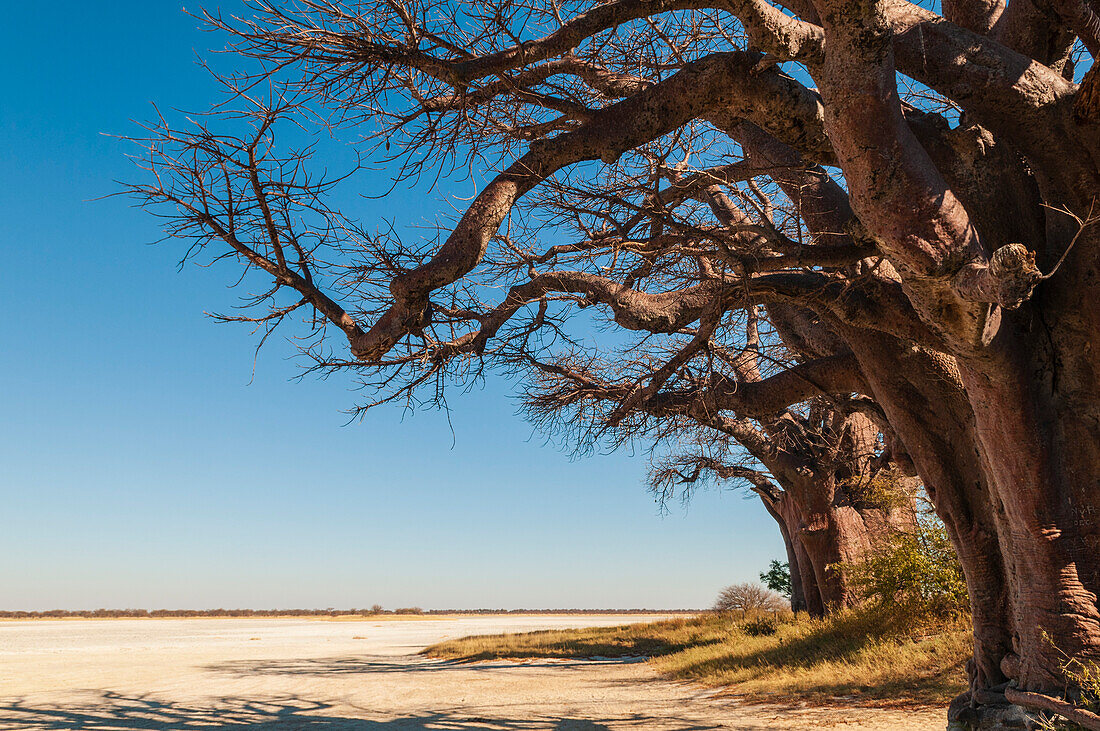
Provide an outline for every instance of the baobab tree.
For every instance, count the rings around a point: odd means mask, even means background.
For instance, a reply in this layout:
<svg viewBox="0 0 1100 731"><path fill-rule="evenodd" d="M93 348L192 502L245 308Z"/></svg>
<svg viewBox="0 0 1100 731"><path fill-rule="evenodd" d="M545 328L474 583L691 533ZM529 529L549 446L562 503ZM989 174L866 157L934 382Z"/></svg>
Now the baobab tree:
<svg viewBox="0 0 1100 731"><path fill-rule="evenodd" d="M682 410L669 390L640 401L631 413L618 418L626 393L638 379L622 382L625 358L613 358L603 370L590 360L583 364L560 358L534 377L525 397L528 415L546 431L554 431L558 422L567 421L579 446L602 439L613 443L646 437L673 444L677 451L656 461L649 484L663 505L672 499L689 500L696 486L715 480L744 484L757 496L778 525L785 544L792 579L791 608L818 616L857 604L861 599L843 567L857 564L897 532L915 529L917 484L901 472L868 412L881 418L881 411L863 396L818 397L803 408L788 407L774 413L758 412L756 420L717 411ZM770 348L761 337L756 308L749 308L743 347L734 352L717 339L707 344L709 352L726 355L695 365L707 368L706 382L748 385L761 381L761 359L782 357L785 346L772 335ZM696 386L692 399L707 399Z"/></svg>
<svg viewBox="0 0 1100 731"><path fill-rule="evenodd" d="M650 476L651 487L662 503L678 498L685 503L699 485L712 482L747 486L759 499L778 526L784 542L791 579L790 609L807 612L812 616L823 616L834 610L858 605L863 598L848 575L849 567L858 565L890 539L916 528L914 502L917 485L900 474L895 464L882 464L880 459L865 472L852 472L852 466L863 466L844 453L853 446L849 440L856 429L866 429L859 418L839 417L832 409L815 409L805 416L789 411L760 429L747 420L717 419L689 439L680 438L681 451L657 460Z"/></svg>
<svg viewBox="0 0 1100 731"><path fill-rule="evenodd" d="M614 0L596 6L566 2L370 2L353 6L305 0L284 5L257 0L242 18L208 17L261 72L227 81L239 94L234 112L182 129L166 123L151 126L148 167L158 176L133 190L165 216L169 232L215 258L230 257L270 282L242 319L269 329L302 314L314 337L303 347L319 369L355 371L385 399L438 400L445 385L492 371L518 377L532 389L571 387L580 401L617 401L603 419L608 429L658 406L701 421L715 415L762 420L812 399L868 395L880 411L896 458L913 466L955 542L967 581L975 628L971 689L958 705L972 718L1007 701L1066 712L1095 729L1100 720L1068 706L1078 690L1062 659L1100 662L1100 351L1092 345L1100 324L1095 302L1100 284L1100 73L1092 63L1100 43L1095 0L951 0L939 15L904 0L785 0ZM391 233L371 234L325 201L329 182L308 176L308 154L279 151L273 131L286 119L355 131L390 154L398 178L457 163L492 177L439 238L406 243ZM761 305L783 341L802 345L753 383L711 367L715 359L745 351L745 314ZM617 328L602 346L592 345L593 321ZM585 383L588 372L611 373L617 377Z"/></svg>

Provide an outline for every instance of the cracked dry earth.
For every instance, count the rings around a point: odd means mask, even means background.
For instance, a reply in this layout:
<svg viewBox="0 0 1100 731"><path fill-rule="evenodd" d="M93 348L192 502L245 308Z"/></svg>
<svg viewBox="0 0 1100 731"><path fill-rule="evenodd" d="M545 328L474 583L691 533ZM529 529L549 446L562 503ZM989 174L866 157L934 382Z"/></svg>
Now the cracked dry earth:
<svg viewBox="0 0 1100 731"><path fill-rule="evenodd" d="M194 731L378 731L399 730L538 729L599 731L625 729L896 729L900 731L943 729L943 710L785 708L745 705L694 685L661 680L645 662L614 660L509 662L455 664L427 659L415 653L431 643L465 635L648 621L656 617L569 616L489 617L407 621L320 621L296 619L76 620L0 623L0 731L35 729L105 731L140 729Z"/></svg>

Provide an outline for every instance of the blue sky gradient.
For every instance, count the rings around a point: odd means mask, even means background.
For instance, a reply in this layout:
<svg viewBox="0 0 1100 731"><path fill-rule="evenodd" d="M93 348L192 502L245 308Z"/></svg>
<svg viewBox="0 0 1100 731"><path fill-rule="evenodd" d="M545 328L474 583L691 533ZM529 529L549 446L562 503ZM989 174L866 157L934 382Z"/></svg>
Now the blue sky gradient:
<svg viewBox="0 0 1100 731"><path fill-rule="evenodd" d="M11 33L1 52L6 70L0 112L0 246L3 250L0 379L4 415L0 429L0 609L128 607L397 607L695 607L708 605L722 585L752 578L783 551L777 527L754 499L714 490L698 494L690 508L662 516L644 487L645 455L621 453L572 460L518 417L508 384L493 380L482 390L450 396L452 415L384 408L351 425L343 411L361 399L346 378L294 380L301 370L286 342L274 337L253 365L254 341L242 327L215 324L202 313L231 309L230 269L175 268L183 249L178 242L149 246L161 236L156 221L120 197L101 199L135 177L127 144L109 135L137 133L133 121L152 117L152 104L204 110L216 99L216 88L194 58L223 43L170 2L81 3L64 1L43 5L17 3L5 9ZM400 188L386 202L362 202L364 222L385 212L402 225L421 224L449 206L439 198Z"/></svg>

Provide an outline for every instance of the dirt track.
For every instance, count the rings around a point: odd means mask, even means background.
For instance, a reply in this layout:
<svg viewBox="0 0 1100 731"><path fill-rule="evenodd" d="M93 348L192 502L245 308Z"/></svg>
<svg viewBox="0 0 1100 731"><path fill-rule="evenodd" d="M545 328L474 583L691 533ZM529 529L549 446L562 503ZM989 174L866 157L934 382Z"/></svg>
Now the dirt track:
<svg viewBox="0 0 1100 731"><path fill-rule="evenodd" d="M907 731L943 729L943 711L911 712L864 709L844 710L749 707L691 685L660 680L644 662L609 661L453 664L426 659L414 654L428 644L461 635L645 621L645 617L483 617L428 621L334 622L291 619L227 619L0 622L0 729L85 729L89 731L163 729L190 731L385 731L401 729L498 729L571 729L593 731L612 729L885 729Z"/></svg>

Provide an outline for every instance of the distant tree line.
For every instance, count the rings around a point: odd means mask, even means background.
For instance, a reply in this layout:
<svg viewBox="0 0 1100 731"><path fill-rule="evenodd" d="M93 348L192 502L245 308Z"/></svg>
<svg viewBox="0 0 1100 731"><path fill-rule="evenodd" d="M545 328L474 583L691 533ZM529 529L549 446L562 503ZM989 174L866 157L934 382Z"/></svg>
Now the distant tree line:
<svg viewBox="0 0 1100 731"><path fill-rule="evenodd" d="M578 609L437 609L426 610L419 607L405 607L389 610L376 605L368 609L353 608L349 609L204 609L114 609L76 610L10 611L0 610L0 618L5 619L94 618L184 618L207 617L286 617L408 615L437 615L460 614L494 615L535 614L645 614L694 613L700 610L684 609Z"/></svg>

